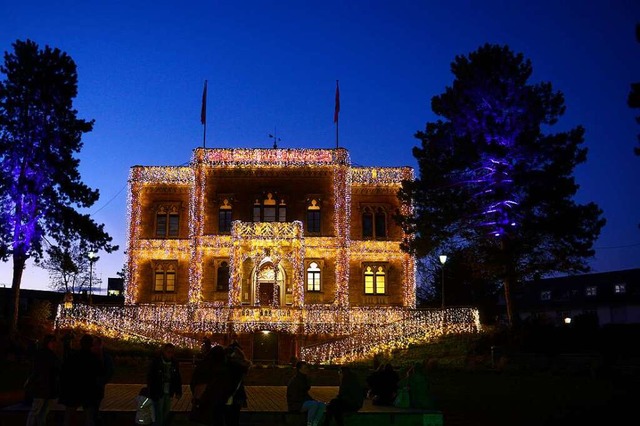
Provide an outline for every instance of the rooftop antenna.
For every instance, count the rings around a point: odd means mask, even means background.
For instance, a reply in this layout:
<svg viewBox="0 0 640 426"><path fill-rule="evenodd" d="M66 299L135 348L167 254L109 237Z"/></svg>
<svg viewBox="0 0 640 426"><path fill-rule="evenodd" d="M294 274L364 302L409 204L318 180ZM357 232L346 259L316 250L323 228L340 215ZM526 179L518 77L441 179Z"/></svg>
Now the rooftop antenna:
<svg viewBox="0 0 640 426"><path fill-rule="evenodd" d="M273 138L274 140L273 148L276 149L277 149L277 145L278 141L282 141L280 140L282 139L277 137L276 129L274 126L274 133L272 134L268 134L269 138Z"/></svg>

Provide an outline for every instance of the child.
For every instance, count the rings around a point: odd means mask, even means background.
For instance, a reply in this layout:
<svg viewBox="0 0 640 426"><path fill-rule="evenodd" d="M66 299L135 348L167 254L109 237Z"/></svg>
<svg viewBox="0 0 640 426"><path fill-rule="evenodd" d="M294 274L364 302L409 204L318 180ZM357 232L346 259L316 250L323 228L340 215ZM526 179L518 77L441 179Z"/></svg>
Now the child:
<svg viewBox="0 0 640 426"><path fill-rule="evenodd" d="M149 391L146 386L142 387L136 399L136 408L135 423L138 425L149 425L155 422L155 413L153 403L149 396Z"/></svg>

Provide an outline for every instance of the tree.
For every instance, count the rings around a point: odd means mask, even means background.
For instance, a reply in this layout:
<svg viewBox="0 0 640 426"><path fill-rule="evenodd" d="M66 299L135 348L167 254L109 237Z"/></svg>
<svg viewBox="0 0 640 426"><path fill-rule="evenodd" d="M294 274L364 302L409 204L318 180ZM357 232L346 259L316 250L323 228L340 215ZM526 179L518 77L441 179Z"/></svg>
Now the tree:
<svg viewBox="0 0 640 426"><path fill-rule="evenodd" d="M50 282L50 287L55 290L59 290L68 293L76 294L88 289L90 284L98 281L93 274L93 269L90 264L95 263L95 258L90 258L86 244L82 243L66 244L62 247L56 246L51 246L46 249L46 257L41 261L39 266L48 271Z"/></svg>
<svg viewBox="0 0 640 426"><path fill-rule="evenodd" d="M413 204L413 213L395 218L412 238L404 241L403 248L419 257L444 253L465 253L467 265L479 279L490 279L498 285L502 284L506 300L508 320L512 325L513 317L510 289L515 282L535 276L561 272L583 272L589 269L586 260L594 255L592 246L605 222L598 206L593 203L578 205L572 199L578 188L572 175L575 166L586 161L587 148L582 148L584 130L580 126L565 132L546 135L541 129L554 125L565 110L563 94L553 91L550 83L529 84L532 68L530 61L506 47L486 44L467 56L457 56L451 66L455 79L442 95L432 97L432 111L442 119L426 124L426 130L415 134L422 144L412 150L418 162L419 176L415 181L404 181L398 197Z"/></svg>
<svg viewBox="0 0 640 426"><path fill-rule="evenodd" d="M5 260L11 257L13 261L13 314L11 326L12 332L17 329L19 293L22 275L27 259L41 260L43 254L42 239L46 234L60 245L68 241L85 240L93 252L100 250L111 252L119 248L111 244L112 239L104 230L104 225L95 223L88 214L80 214L75 208L89 208L99 199L99 191L91 189L82 182L78 170L79 160L73 156L82 149L81 135L92 130L93 122L77 118L77 112L73 107L73 100L77 94L77 75L75 62L65 53L47 46L42 51L34 41L17 41L13 44L14 52L5 52L0 72L7 78L0 81L0 209L0 246Z"/></svg>
<svg viewBox="0 0 640 426"><path fill-rule="evenodd" d="M628 106L632 108L636 108L640 109L640 82L636 82L631 84L631 89L627 100ZM636 38L639 43L640 41L640 24L636 24ZM636 146L634 150L635 154L640 156L640 146ZM636 116L636 121L640 124L640 116ZM638 139L640 142L640 135L638 135Z"/></svg>

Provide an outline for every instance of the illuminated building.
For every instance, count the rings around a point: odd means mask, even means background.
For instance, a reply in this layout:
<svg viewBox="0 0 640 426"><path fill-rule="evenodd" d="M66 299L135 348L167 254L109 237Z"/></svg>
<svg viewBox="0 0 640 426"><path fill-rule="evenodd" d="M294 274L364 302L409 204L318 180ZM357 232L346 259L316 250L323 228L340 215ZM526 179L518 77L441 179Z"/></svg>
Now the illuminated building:
<svg viewBox="0 0 640 426"><path fill-rule="evenodd" d="M94 307L78 307L86 311L60 315L63 324L91 324L98 328L117 323L119 334L195 345L204 335L223 345L236 338L253 361L286 363L295 355L321 362L331 359L348 359L372 350L391 348L428 333L425 314L415 313L415 258L401 250L400 243L407 237L393 219L395 212L408 212L411 206L401 205L396 195L402 181L414 179L411 167L354 167L346 149L195 149L188 167L132 167L129 178L127 267L124 308L98 312ZM474 313L465 312L460 324L477 324ZM335 343L337 337L346 343Z"/></svg>

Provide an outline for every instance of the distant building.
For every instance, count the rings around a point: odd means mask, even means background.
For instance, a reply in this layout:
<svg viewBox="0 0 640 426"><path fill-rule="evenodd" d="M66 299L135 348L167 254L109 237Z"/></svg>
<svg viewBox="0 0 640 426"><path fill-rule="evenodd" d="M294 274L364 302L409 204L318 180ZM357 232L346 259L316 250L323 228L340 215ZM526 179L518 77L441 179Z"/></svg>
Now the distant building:
<svg viewBox="0 0 640 426"><path fill-rule="evenodd" d="M124 296L124 278L108 278L108 282L107 293L108 296Z"/></svg>
<svg viewBox="0 0 640 426"><path fill-rule="evenodd" d="M518 290L514 292L514 301L520 319L525 320L535 319L560 325L569 323L579 316L584 315L595 315L600 325L640 323L640 268L625 270L542 279L526 283Z"/></svg>

